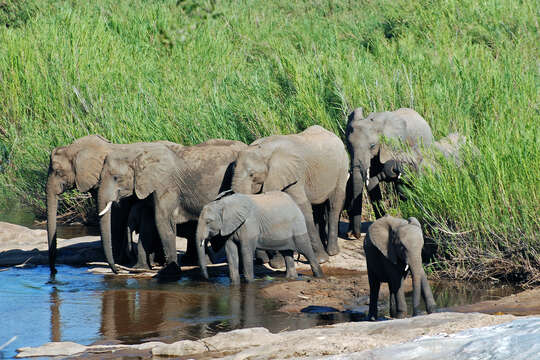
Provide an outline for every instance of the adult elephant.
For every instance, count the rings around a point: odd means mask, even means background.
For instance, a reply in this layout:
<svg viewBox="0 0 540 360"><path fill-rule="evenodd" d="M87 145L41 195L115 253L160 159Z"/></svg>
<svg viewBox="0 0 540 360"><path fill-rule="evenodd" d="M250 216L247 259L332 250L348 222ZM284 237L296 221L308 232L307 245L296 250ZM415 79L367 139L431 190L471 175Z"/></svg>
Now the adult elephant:
<svg viewBox="0 0 540 360"><path fill-rule="evenodd" d="M417 315L419 311L420 296L423 296L426 307L428 313L434 312L436 305L422 265L421 251L424 243L421 226L417 219L412 217L407 220L386 215L378 219L369 227L367 235L364 240L364 249L366 257L370 290L369 320L377 320L377 309L378 295L381 282L387 282L390 290L390 316L399 318L404 317L407 311L403 286L403 282L410 270L413 281L413 316Z"/></svg>
<svg viewBox="0 0 540 360"><path fill-rule="evenodd" d="M156 144L154 147L145 149L134 149L122 152L113 152L107 156L101 175L101 183L98 194L98 206L101 218L100 225L103 244L106 258L113 272L117 273L111 246L111 205L135 194L138 199L144 199L152 194L154 201L154 211L157 230L164 248L166 267L165 274L179 272L176 250L176 224L184 224L197 219L204 205L214 200L219 193L230 188L232 168L239 152L248 146L238 141L214 139L194 146L179 147ZM191 247L196 253L195 238L191 236L188 240L188 252Z"/></svg>
<svg viewBox="0 0 540 360"><path fill-rule="evenodd" d="M357 108L349 116L346 131L346 141L351 160L351 177L348 190L350 198L347 205L350 218L350 229L356 237L360 238L361 230L362 198L364 185L369 186L369 179L384 171L384 164L393 159L392 154L381 142L382 137L392 140L396 140L411 147L428 146L433 142L433 136L429 125L414 109L403 108L390 112L372 112L364 119L362 108ZM381 202L381 191L378 184L370 188L368 194L374 205L375 214L378 219L384 214Z"/></svg>
<svg viewBox="0 0 540 360"><path fill-rule="evenodd" d="M56 273L55 264L57 245L57 213L59 196L64 192L76 187L80 192L90 192L97 203L97 189L99 185L100 176L106 156L113 152L121 153L132 148L140 148L145 146L149 143L115 144L98 135L88 135L75 140L72 144L55 148L51 154L46 187L47 221L49 264L51 275ZM136 199L128 198L119 203L112 211L113 226L112 231L113 252L116 260L120 263L128 263L130 259L129 249L126 234L126 229L130 208ZM173 145L173 143L166 141L161 141L157 143Z"/></svg>
<svg viewBox="0 0 540 360"><path fill-rule="evenodd" d="M238 193L253 194L275 190L287 192L297 204L304 215L312 247L319 262L324 262L328 260L328 255L336 255L339 251L337 240L339 217L344 205L346 184L348 176L348 158L343 142L334 134L319 126L311 126L299 134L270 136L256 140L246 149L239 153L232 182L232 190ZM327 252L325 252L319 233L314 221L312 205L322 204L328 202L328 215Z"/></svg>

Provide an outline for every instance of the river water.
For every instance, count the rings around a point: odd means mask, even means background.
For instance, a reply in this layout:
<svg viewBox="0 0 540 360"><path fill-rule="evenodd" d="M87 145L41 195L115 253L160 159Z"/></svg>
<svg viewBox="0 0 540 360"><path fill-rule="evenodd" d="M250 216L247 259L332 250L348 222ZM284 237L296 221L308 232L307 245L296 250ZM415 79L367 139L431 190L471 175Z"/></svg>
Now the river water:
<svg viewBox="0 0 540 360"><path fill-rule="evenodd" d="M218 332L241 328L262 326L273 332L300 329L346 321L362 319L358 314L343 313L323 314L301 313L289 314L278 311L280 302L262 297L259 290L273 282L286 280L278 278L260 278L252 284L243 284L239 287L232 287L225 272L215 278L213 282L203 282L187 277L173 283L161 283L154 279L139 279L87 273L86 269L60 265L54 282L50 280L48 267L39 266L29 269L9 268L0 270L0 313L2 317L0 332L0 345L16 336L15 340L0 352L0 358L12 358L15 354L15 349L24 346L38 346L50 341L71 341L87 345L94 343L136 343L156 340L171 342L183 339L197 339L213 335ZM452 283L440 283L433 286L436 301L443 307L473 302L508 295L512 290L508 288L499 288L494 292L491 287L471 286L458 287Z"/></svg>
<svg viewBox="0 0 540 360"><path fill-rule="evenodd" d="M212 282L202 282L199 277L184 276L179 281L171 283L161 283L154 279L144 279L92 274L86 269L60 265L55 280L50 279L48 267L39 266L32 268L0 268L0 347L8 341L13 341L0 350L0 359L15 357L17 347L38 346L50 341L73 341L84 345L110 343L137 343L155 340L170 342L186 339L197 339L210 336L219 332L248 327L264 327L274 332L307 328L341 322L363 320L363 313L298 313L291 314L278 311L282 304L262 296L260 289L274 282L286 280L281 277L258 278L253 284L243 284L238 287L231 286L225 269L212 278ZM452 282L441 282L431 284L437 304L442 308L499 298L515 292L515 288L476 284L460 284ZM67 238L89 234L96 234L97 229L80 226L59 227L60 237ZM13 211L10 219L0 215L0 220L29 226L34 219ZM360 312L368 309L356 308Z"/></svg>

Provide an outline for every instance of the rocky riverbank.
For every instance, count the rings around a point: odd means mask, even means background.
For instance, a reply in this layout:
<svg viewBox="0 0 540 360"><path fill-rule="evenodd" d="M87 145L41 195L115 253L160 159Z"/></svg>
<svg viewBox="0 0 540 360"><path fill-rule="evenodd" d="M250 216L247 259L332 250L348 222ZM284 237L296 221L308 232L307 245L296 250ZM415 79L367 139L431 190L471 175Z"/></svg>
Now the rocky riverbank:
<svg viewBox="0 0 540 360"><path fill-rule="evenodd" d="M87 358L115 358L123 354L135 354L144 358L161 355L200 358L228 357L232 359L257 358L280 358L340 356L408 342L423 336L431 336L456 333L466 329L497 325L514 321L517 315L540 314L540 307L537 300L540 295L540 287L499 299L446 309L444 313L439 313L401 320L384 321L373 323L360 321L302 330L286 331L274 334L263 328L242 329L199 340L185 340L169 344L158 341L139 345L101 344L87 346L71 343L53 343L37 348L20 349L19 357L36 356L83 356ZM313 305L330 307L337 311L347 311L353 307L356 312L367 306L369 288L361 240L339 238L341 253L322 266L326 277L320 280L307 277L305 281L273 282L262 290L264 296L279 300L283 305L280 310L287 312L298 312ZM0 266L17 266L22 267L47 264L47 239L45 230L32 230L21 226L0 222ZM110 270L101 262L103 258L99 236L86 236L67 240L59 239L58 263L81 266L87 265L91 271L108 274ZM155 276L155 271L143 272L124 269L121 276ZM299 273L310 275L309 266L301 261L297 263ZM272 273L271 268L257 267L259 276ZM185 239L177 238L179 250L185 248ZM188 273L198 272L196 267L182 267ZM478 312L503 315L499 316L478 314ZM409 280L407 287L412 288ZM387 291L384 285L381 290Z"/></svg>

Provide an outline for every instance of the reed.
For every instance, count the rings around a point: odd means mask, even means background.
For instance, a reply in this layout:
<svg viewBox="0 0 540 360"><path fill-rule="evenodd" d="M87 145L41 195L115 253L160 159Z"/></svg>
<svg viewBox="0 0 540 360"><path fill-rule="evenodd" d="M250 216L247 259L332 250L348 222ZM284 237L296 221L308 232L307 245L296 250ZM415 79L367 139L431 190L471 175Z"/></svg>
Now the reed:
<svg viewBox="0 0 540 360"><path fill-rule="evenodd" d="M463 167L445 163L441 172L418 177L408 201L392 211L404 216L415 215L426 223L426 233L439 241L436 269L462 269L466 275L479 266L489 270L475 271L482 277L514 278L514 266L524 282L538 281L540 165L539 128L539 43L538 7L536 1L496 0L355 1L343 0L274 1L102 0L87 2L41 0L3 1L0 9L0 195L32 206L39 215L44 209L44 187L50 150L89 133L98 133L117 143L166 139L188 145L219 136L248 142L265 135L296 132L317 123L342 135L347 112L353 107L363 106L366 112L412 106L429 121L437 139L455 130L465 134L479 150L479 156L469 156ZM66 209L84 209L77 194L66 195ZM503 274L493 269L510 268Z"/></svg>

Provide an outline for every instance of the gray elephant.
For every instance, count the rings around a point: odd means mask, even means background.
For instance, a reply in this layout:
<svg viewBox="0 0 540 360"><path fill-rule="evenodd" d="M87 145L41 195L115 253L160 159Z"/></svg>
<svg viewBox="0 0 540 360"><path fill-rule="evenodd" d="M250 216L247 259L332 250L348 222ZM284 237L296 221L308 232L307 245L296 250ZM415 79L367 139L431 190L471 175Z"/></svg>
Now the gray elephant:
<svg viewBox="0 0 540 360"><path fill-rule="evenodd" d="M390 292L390 315L395 318L401 318L406 315L407 310L403 287L403 282L410 270L413 282L413 317L419 313L420 296L422 295L428 313L433 312L436 305L422 265L421 251L424 244L422 230L420 224L416 218L412 217L407 220L386 215L378 219L369 227L367 235L364 240L364 247L367 263L370 291L369 320L377 320L377 304L380 285L383 281L388 283Z"/></svg>
<svg viewBox="0 0 540 360"><path fill-rule="evenodd" d="M386 150L391 152L390 160L382 164L383 170L369 179L369 183L367 187L368 192L381 182L393 182L403 186L407 185L402 178L404 174L405 168L414 172L421 172L428 168L432 171L436 171L440 168L439 157L444 157L459 166L463 163L462 155L464 148L468 143L466 137L455 132L437 141L433 142L431 146L426 148ZM475 148L471 147L474 154L478 151Z"/></svg>
<svg viewBox="0 0 540 360"><path fill-rule="evenodd" d="M328 255L336 255L339 251L337 240L339 218L345 201L345 190L348 177L348 158L343 142L334 134L319 126L312 126L298 134L288 135L277 135L258 139L247 148L239 153L232 182L232 188L235 193L253 194L275 190L284 191L290 195L300 208L304 216L314 252L320 262L327 261ZM320 239L319 230L314 221L312 205L322 204L328 203L328 211L327 254Z"/></svg>
<svg viewBox="0 0 540 360"><path fill-rule="evenodd" d="M155 222L154 208L153 196L137 202L131 207L128 218L127 228L128 244L132 243L133 232L139 234L136 253L137 255L137 263L131 267L138 268L152 268L152 262L163 265L165 261L163 248Z"/></svg>
<svg viewBox="0 0 540 360"><path fill-rule="evenodd" d="M369 186L369 179L384 170L384 164L392 159L392 155L381 142L382 137L392 140L396 140L413 148L432 145L433 137L430 126L415 110L403 108L390 112L379 112L371 113L364 119L362 108L357 108L349 116L346 131L347 146L351 159L351 176L348 186L348 197L347 206L350 217L350 229L356 237L360 237L361 229L362 197L364 185ZM374 206L376 218L383 216L383 212L381 201L381 191L378 185L370 187L368 194Z"/></svg>
<svg viewBox="0 0 540 360"><path fill-rule="evenodd" d="M57 245L57 224L56 220L59 196L64 192L75 187L81 192L90 192L97 202L97 189L99 185L100 176L106 156L112 152L123 152L130 148L140 148L145 143L125 144L114 144L99 135L90 135L78 139L69 145L55 148L51 153L46 188L48 245L49 249L49 263L51 274L56 273L55 265ZM136 199L128 198L120 202L112 211L113 226L112 230L113 251L116 261L123 264L128 264L130 260L128 244L126 234L127 219L129 214L129 210Z"/></svg>
<svg viewBox="0 0 540 360"><path fill-rule="evenodd" d="M226 195L206 205L203 209L200 216L197 229L197 242L199 253L199 261L203 276L208 279L204 253L205 245L207 240L217 235L227 237L225 245L230 274L231 282L236 285L240 282L239 269L239 250L240 250L245 279L249 282L254 280L253 260L255 249L280 251L285 259L287 278L297 278L293 256L293 252L297 251L306 257L309 262L314 275L318 277L322 277L322 271L311 246L304 217L297 205L289 195L280 191L271 191L267 193L255 195L238 194Z"/></svg>
<svg viewBox="0 0 540 360"><path fill-rule="evenodd" d="M204 205L210 202L221 192L230 188L233 163L236 159L239 151L248 146L238 141L213 139L194 146L181 146L157 144L151 148L112 153L107 156L101 175L101 181L98 194L98 208L100 212L100 227L106 258L113 272L117 272L111 249L111 224L110 211L112 204L135 194L138 199L144 199L153 194L155 220L158 232L164 248L166 267L160 275L175 275L179 273L176 249L176 224L184 224L197 219ZM191 246L195 254L195 238L188 238L188 253Z"/></svg>

